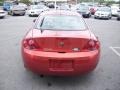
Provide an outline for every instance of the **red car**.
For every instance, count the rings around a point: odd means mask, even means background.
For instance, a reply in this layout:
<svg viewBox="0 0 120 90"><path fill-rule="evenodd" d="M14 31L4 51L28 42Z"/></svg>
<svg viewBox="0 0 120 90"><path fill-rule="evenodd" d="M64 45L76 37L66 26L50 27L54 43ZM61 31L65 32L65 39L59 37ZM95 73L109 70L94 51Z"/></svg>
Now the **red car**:
<svg viewBox="0 0 120 90"><path fill-rule="evenodd" d="M29 31L23 39L22 42L22 54L24 65L26 68L32 71L41 75L45 75L62 76L72 76L77 75L86 74L91 71L94 70L98 63L100 55L100 44L99 40L95 36L88 28L83 19L81 15L76 12L60 10L52 10L50 11L46 11L41 13L39 17L36 19L34 27Z"/></svg>
<svg viewBox="0 0 120 90"><path fill-rule="evenodd" d="M91 14L94 15L97 9L97 7L91 7L90 10Z"/></svg>

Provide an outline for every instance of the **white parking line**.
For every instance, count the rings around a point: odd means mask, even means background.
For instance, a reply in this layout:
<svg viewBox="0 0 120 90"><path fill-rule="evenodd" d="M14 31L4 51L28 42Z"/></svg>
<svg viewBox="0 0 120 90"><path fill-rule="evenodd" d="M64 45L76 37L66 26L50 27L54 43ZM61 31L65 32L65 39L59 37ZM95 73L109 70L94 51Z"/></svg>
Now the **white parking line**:
<svg viewBox="0 0 120 90"><path fill-rule="evenodd" d="M120 47L109 47L114 53L120 57L120 53L115 49L120 49Z"/></svg>

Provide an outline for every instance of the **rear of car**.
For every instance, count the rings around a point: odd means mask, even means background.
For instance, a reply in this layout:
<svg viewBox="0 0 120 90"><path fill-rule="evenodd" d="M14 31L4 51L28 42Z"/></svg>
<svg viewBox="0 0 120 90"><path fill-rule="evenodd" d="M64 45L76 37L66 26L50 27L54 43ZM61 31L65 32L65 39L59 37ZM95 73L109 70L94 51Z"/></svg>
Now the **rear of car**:
<svg viewBox="0 0 120 90"><path fill-rule="evenodd" d="M110 7L99 7L95 13L94 16L95 19L99 18L104 19L111 19L112 16L111 9Z"/></svg>
<svg viewBox="0 0 120 90"><path fill-rule="evenodd" d="M63 11L59 10L57 11L49 11L42 13L36 21L34 28L27 33L22 42L22 54L24 65L27 68L31 70L36 73L44 75L66 76L79 75L87 73L95 69L96 66L99 60L100 52L100 45L98 40L91 31L89 31L86 25L81 17L78 13L74 13L69 11Z"/></svg>
<svg viewBox="0 0 120 90"><path fill-rule="evenodd" d="M7 14L7 12L3 10L0 10L0 18L4 18Z"/></svg>
<svg viewBox="0 0 120 90"><path fill-rule="evenodd" d="M40 13L48 9L46 6L42 5L31 5L29 9L27 14L30 16L39 16Z"/></svg>
<svg viewBox="0 0 120 90"><path fill-rule="evenodd" d="M14 15L25 15L26 11L26 9L20 5L15 5L12 7L11 8L9 12L9 14L13 16Z"/></svg>
<svg viewBox="0 0 120 90"><path fill-rule="evenodd" d="M83 17L88 18L91 16L91 13L88 6L80 6L77 8L77 12L81 14Z"/></svg>
<svg viewBox="0 0 120 90"><path fill-rule="evenodd" d="M117 12L118 13L117 11L119 10L119 7L115 6L111 6L112 17L113 16L117 16Z"/></svg>

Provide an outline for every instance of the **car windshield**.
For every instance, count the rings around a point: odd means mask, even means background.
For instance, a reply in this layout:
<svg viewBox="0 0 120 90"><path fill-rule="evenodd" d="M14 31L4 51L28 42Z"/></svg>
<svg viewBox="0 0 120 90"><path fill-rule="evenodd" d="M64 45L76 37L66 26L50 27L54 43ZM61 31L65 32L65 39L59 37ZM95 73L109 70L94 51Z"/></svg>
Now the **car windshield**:
<svg viewBox="0 0 120 90"><path fill-rule="evenodd" d="M78 9L81 11L88 11L90 9L88 7L84 6L80 6Z"/></svg>
<svg viewBox="0 0 120 90"><path fill-rule="evenodd" d="M97 9L99 10L97 11L101 11L110 12L111 10L111 9L107 7L102 7Z"/></svg>
<svg viewBox="0 0 120 90"><path fill-rule="evenodd" d="M15 5L11 8L16 9L24 9L24 7L19 5Z"/></svg>
<svg viewBox="0 0 120 90"><path fill-rule="evenodd" d="M60 9L66 10L70 8L69 7L68 5L60 5L59 8Z"/></svg>
<svg viewBox="0 0 120 90"><path fill-rule="evenodd" d="M42 9L43 7L44 6L40 6L34 5L36 6L31 6L31 9Z"/></svg>
<svg viewBox="0 0 120 90"><path fill-rule="evenodd" d="M40 25L39 23L39 27L42 29L44 29L49 30L47 29L52 30L85 30L86 28L85 24L81 17L75 16L60 15L47 15L49 16L45 16L41 23Z"/></svg>
<svg viewBox="0 0 120 90"><path fill-rule="evenodd" d="M80 10L83 11L88 11L90 9L87 7L80 7Z"/></svg>

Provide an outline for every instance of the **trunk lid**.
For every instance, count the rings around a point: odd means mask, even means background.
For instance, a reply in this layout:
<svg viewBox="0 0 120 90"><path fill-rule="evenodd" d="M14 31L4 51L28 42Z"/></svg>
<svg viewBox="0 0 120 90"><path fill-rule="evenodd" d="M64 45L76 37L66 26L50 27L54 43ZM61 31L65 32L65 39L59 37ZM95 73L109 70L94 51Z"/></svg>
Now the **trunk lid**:
<svg viewBox="0 0 120 90"><path fill-rule="evenodd" d="M84 49L84 47L90 39L90 34L89 30L81 31L54 31L46 30L41 33L40 30L33 30L33 37L35 41L42 51L53 52L57 52L61 53L72 52L80 51L83 47ZM80 50L77 50L78 49Z"/></svg>

